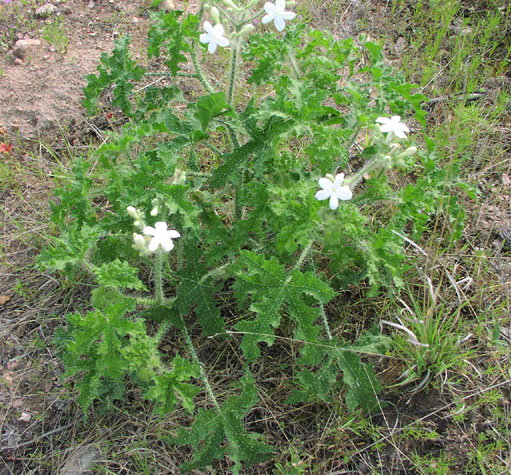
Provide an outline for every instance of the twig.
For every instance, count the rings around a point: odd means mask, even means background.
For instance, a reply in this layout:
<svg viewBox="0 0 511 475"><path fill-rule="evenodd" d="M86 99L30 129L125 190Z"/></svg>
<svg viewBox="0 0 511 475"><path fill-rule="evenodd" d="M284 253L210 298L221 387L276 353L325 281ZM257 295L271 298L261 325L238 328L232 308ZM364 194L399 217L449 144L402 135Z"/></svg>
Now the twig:
<svg viewBox="0 0 511 475"><path fill-rule="evenodd" d="M31 445L37 442L41 439L62 431L67 429L73 426L74 424L75 423L71 423L66 425L50 431L35 437L35 438L29 441L19 444L15 446L10 446L0 447L0 450L14 450L27 446Z"/></svg>

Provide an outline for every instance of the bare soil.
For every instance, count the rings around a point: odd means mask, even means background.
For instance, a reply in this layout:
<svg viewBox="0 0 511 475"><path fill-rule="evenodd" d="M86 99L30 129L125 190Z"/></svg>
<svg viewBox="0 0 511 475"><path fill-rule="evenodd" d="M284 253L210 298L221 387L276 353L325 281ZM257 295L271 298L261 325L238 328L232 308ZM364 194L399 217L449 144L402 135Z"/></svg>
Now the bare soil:
<svg viewBox="0 0 511 475"><path fill-rule="evenodd" d="M131 37L134 56L139 56L143 48L148 26L148 16L141 0L125 1L110 1L106 0L92 1L71 0L54 4L57 9L47 18L34 18L24 29L21 24L19 30L14 32L14 40L40 39L41 44L20 48L12 41L10 50L0 58L0 70L4 71L0 78L0 125L8 131L10 136L17 134L20 140L33 139L52 134L62 128L84 121L83 109L80 105L83 99L82 88L85 84L85 76L96 69L101 53L111 51L115 38L128 33ZM62 21L68 41L67 49L62 54L51 44L40 37L45 27L49 29L55 20ZM11 28L12 24L2 24L0 30L4 34Z"/></svg>

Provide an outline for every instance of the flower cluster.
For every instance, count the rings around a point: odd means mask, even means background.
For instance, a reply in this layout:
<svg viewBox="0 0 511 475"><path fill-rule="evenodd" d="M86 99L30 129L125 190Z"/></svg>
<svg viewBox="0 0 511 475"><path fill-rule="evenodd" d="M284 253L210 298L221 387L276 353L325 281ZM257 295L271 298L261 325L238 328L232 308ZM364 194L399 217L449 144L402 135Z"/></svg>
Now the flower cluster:
<svg viewBox="0 0 511 475"><path fill-rule="evenodd" d="M405 124L401 122L401 116L392 116L391 118L383 117L377 117L376 122L380 123L380 131L385 133L389 133L389 138L393 134L400 138L406 139L406 134L410 132L409 128Z"/></svg>
<svg viewBox="0 0 511 475"><path fill-rule="evenodd" d="M148 236L151 236L152 238L149 243L148 250L155 253L160 246L165 252L168 252L174 248L174 244L172 240L180 237L180 233L175 230L168 230L167 227L168 227L166 222L156 222L155 227L147 226L143 229L143 233Z"/></svg>
<svg viewBox="0 0 511 475"><path fill-rule="evenodd" d="M325 177L319 179L319 184L322 189L316 193L315 197L319 200L323 200L330 199L329 205L332 210L336 210L339 204L339 200L349 200L352 198L353 194L349 186L343 185L344 177L345 177L344 172L336 175L335 180L332 175L328 175Z"/></svg>
<svg viewBox="0 0 511 475"><path fill-rule="evenodd" d="M382 155L376 159L370 162L359 172L350 177L348 186L346 182L344 173L337 174L335 179L331 174L319 179L319 184L322 189L315 194L315 198L319 200L324 200L329 199L329 205L332 210L336 210L339 204L339 200L345 201L350 200L353 196L351 188L355 186L369 170L377 167L382 168L387 168L393 165L399 166L403 164L405 159L417 152L416 147L411 146L402 152L400 143L391 143L391 148L390 155ZM383 117L377 117L376 122L380 124L379 128L381 132L388 133L388 141L395 135L396 137L406 139L406 134L410 132L409 128L401 121L401 116L392 116L391 118Z"/></svg>
<svg viewBox="0 0 511 475"><path fill-rule="evenodd" d="M225 35L225 28L220 22L220 13L216 7L211 7L210 11L212 19L215 23L215 27L208 21L204 22L203 26L205 33L200 34L199 41L208 45L208 52L212 54L216 52L217 46L226 47L230 46L230 41ZM273 22L276 29L280 32L284 30L285 26L285 22L294 19L296 15L294 12L284 10L287 6L285 0L276 0L275 3L267 2L264 5L265 14L261 20L263 24L267 24ZM255 27L251 24L246 24L238 33L233 36L238 37L242 37L252 32ZM230 4L231 9L240 10L234 4ZM231 2L224 1L228 6ZM256 23L258 20L254 20Z"/></svg>
<svg viewBox="0 0 511 475"><path fill-rule="evenodd" d="M269 2L265 2L264 9L267 14L261 20L264 25L273 21L276 28L279 32L283 31L285 27L285 20L291 20L295 18L296 14L293 12L285 11L285 0L276 0L275 4Z"/></svg>
<svg viewBox="0 0 511 475"><path fill-rule="evenodd" d="M204 29L206 33L201 34L199 39L201 43L208 44L208 51L212 54L216 52L217 46L226 47L230 45L230 41L224 36L225 30L222 24L218 23L213 27L209 21L204 21Z"/></svg>
<svg viewBox="0 0 511 475"><path fill-rule="evenodd" d="M168 229L167 223L162 221L155 223L154 227L145 225L143 213L132 206L127 206L127 213L134 219L134 226L142 230L142 234L133 233L134 248L142 255L148 255L155 252L161 248L165 252L169 252L174 248L174 244L172 240L180 237L179 231ZM153 200L153 211L156 209L155 200ZM151 216L155 215L152 211Z"/></svg>

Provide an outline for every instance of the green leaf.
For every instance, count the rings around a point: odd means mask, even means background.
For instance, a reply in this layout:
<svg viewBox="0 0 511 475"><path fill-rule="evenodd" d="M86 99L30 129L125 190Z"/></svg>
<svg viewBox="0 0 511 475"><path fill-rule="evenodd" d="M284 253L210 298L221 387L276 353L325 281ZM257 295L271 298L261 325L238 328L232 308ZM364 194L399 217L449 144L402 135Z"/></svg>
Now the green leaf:
<svg viewBox="0 0 511 475"><path fill-rule="evenodd" d="M227 116L234 117L234 112L232 106L227 103L226 101L224 92L218 92L203 96L197 101L195 116L200 122L203 131L206 131L209 124L213 118L221 116Z"/></svg>
<svg viewBox="0 0 511 475"><path fill-rule="evenodd" d="M178 445L190 445L195 449L192 461L181 466L182 470L186 472L206 467L212 464L215 459L219 459L226 455L235 463L231 470L235 474L239 474L243 463L250 465L264 462L273 451L273 448L255 438L258 434L248 434L245 429L242 420L257 401L257 390L253 376L249 372L240 379L242 390L240 395L231 397L217 409L207 410L200 408L189 432L179 428L177 437L170 440ZM224 447L224 438L228 441L227 447Z"/></svg>
<svg viewBox="0 0 511 475"><path fill-rule="evenodd" d="M203 253L197 240L191 237L186 240L184 248L186 267L178 272L177 275L181 280L177 292L175 304L183 319L186 319L192 309L193 309L206 336L224 332L225 324L213 296L219 290L219 285L214 283L212 277L208 276L208 269L203 261Z"/></svg>
<svg viewBox="0 0 511 475"><path fill-rule="evenodd" d="M96 244L101 231L96 227L92 227L84 225L80 228L74 226L70 226L67 232L63 232L59 238L53 238L52 245L43 250L38 257L38 266L42 269L50 269L54 271L67 271L82 266L86 260L86 256L90 248Z"/></svg>
<svg viewBox="0 0 511 475"><path fill-rule="evenodd" d="M222 165L214 171L210 182L212 187L217 188L223 187L228 181L237 182L239 181L239 172L254 153L259 152L265 147L265 143L258 140L251 140L231 153L222 155L223 165Z"/></svg>
<svg viewBox="0 0 511 475"><path fill-rule="evenodd" d="M237 266L235 287L238 300L242 302L250 296L250 310L256 313L257 317L253 320L243 320L234 327L245 334L241 345L247 360L252 361L260 355L260 350L257 343L263 341L270 345L274 342L273 331L280 324L281 312L285 309L295 324L294 336L301 341L313 343L317 342L318 335L321 331L321 327L314 324L320 314L319 307L311 305L309 297L313 297L317 302L324 304L334 297L335 293L328 285L309 272L303 274L298 270L294 270L291 274L274 258L267 259L263 256L249 251L242 251ZM312 345L305 345L302 351L302 355L307 361L316 362L316 356Z"/></svg>
<svg viewBox="0 0 511 475"><path fill-rule="evenodd" d="M144 395L149 399L155 401L156 405L154 411L157 414L164 415L168 414L174 410L179 398L184 409L189 413L193 413L194 408L194 404L193 400L200 390L200 388L192 384L183 382L199 376L199 367L177 355L172 361L172 369L154 377L154 385Z"/></svg>
<svg viewBox="0 0 511 475"><path fill-rule="evenodd" d="M174 76L181 69L179 64L187 61L186 56L182 53L190 51L190 46L186 40L186 38L192 39L198 37L198 24L199 20L197 16L189 14L179 22L179 19L183 12L178 10L171 10L168 12L161 11L152 14L153 24L149 30L148 35L148 58L159 57L161 48L165 46L169 58L165 63Z"/></svg>
<svg viewBox="0 0 511 475"><path fill-rule="evenodd" d="M368 363L362 363L358 354L348 351L338 351L336 358L340 368L343 372L343 380L350 387L345 397L348 408L352 411L359 407L368 412L371 412L379 407L379 403L377 394L381 391L382 387L374 374L373 366Z"/></svg>
<svg viewBox="0 0 511 475"><path fill-rule="evenodd" d="M77 401L85 414L92 401L97 398L106 394L112 399L122 396L124 384L123 378L128 369L128 361L121 352L126 343L125 335L129 334L134 335L146 332L142 320L132 321L123 318L125 312L133 309L134 305L131 299L123 299L117 296L104 306L104 311L97 310L84 316L77 314L67 316L69 326L67 331L60 332L60 339L63 359L66 367L65 378L78 374L82 377L77 383L79 394Z"/></svg>
<svg viewBox="0 0 511 475"><path fill-rule="evenodd" d="M176 328L180 329L184 329L184 324L183 320L180 315L175 308L165 305L154 305L140 312L140 316L147 319L160 323L166 321L170 321Z"/></svg>
<svg viewBox="0 0 511 475"><path fill-rule="evenodd" d="M84 89L85 99L82 104L91 116L95 111L100 93L108 87L114 85L113 93L114 97L112 104L119 107L123 113L129 116L131 115L131 106L129 99L133 89L132 81L140 81L145 71L134 62L130 57L129 47L130 41L129 36L127 35L122 38L115 41L115 46L113 52L109 57L107 53L102 53L101 58L101 65L97 68L99 72L99 76L92 74L87 76L87 85Z"/></svg>
<svg viewBox="0 0 511 475"><path fill-rule="evenodd" d="M93 267L93 272L95 275L99 285L107 287L122 288L138 290L148 290L138 277L138 269L131 266L128 262L116 259L113 261L103 265Z"/></svg>

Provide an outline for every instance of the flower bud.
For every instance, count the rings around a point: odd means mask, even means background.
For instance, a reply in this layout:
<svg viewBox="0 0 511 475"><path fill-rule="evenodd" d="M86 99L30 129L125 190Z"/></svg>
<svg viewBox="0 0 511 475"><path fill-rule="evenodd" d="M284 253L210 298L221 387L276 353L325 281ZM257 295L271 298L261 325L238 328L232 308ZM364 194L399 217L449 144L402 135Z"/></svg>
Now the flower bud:
<svg viewBox="0 0 511 475"><path fill-rule="evenodd" d="M152 209L150 213L150 215L154 217L158 215L159 211L159 200L156 198L154 198L151 202L153 208Z"/></svg>
<svg viewBox="0 0 511 475"><path fill-rule="evenodd" d="M222 0L222 1L228 8L232 8L234 11L239 12L239 8L231 1L233 0Z"/></svg>
<svg viewBox="0 0 511 475"><path fill-rule="evenodd" d="M392 158L390 155L387 155L383 156L380 162L382 167L389 168L392 166Z"/></svg>
<svg viewBox="0 0 511 475"><path fill-rule="evenodd" d="M416 154L417 152L417 148L414 146L409 146L401 155L400 153L400 157L405 158L410 157Z"/></svg>
<svg viewBox="0 0 511 475"><path fill-rule="evenodd" d="M186 173L184 170L180 169L176 169L176 170L173 177L173 181L177 184L182 185L186 183Z"/></svg>
<svg viewBox="0 0 511 475"><path fill-rule="evenodd" d="M146 255L151 254L147 247L148 239L145 237L139 234L135 233L133 233L133 248L137 251L142 255Z"/></svg>
<svg viewBox="0 0 511 475"><path fill-rule="evenodd" d="M249 2L250 3L246 5L245 9L250 9L255 6L256 6L259 1L260 0L252 0Z"/></svg>
<svg viewBox="0 0 511 475"><path fill-rule="evenodd" d="M239 37L243 38L249 35L255 30L255 26L251 24L246 24L239 33Z"/></svg>
<svg viewBox="0 0 511 475"><path fill-rule="evenodd" d="M288 8L292 8L296 6L296 2L294 1L288 1L285 4L287 9Z"/></svg>
<svg viewBox="0 0 511 475"><path fill-rule="evenodd" d="M212 7L210 11L211 18L212 18L215 23L216 24L220 23L219 12L219 11L216 7Z"/></svg>
<svg viewBox="0 0 511 475"><path fill-rule="evenodd" d="M132 218L137 219L138 219L138 214L137 209L132 206L128 206L126 209L127 212Z"/></svg>

